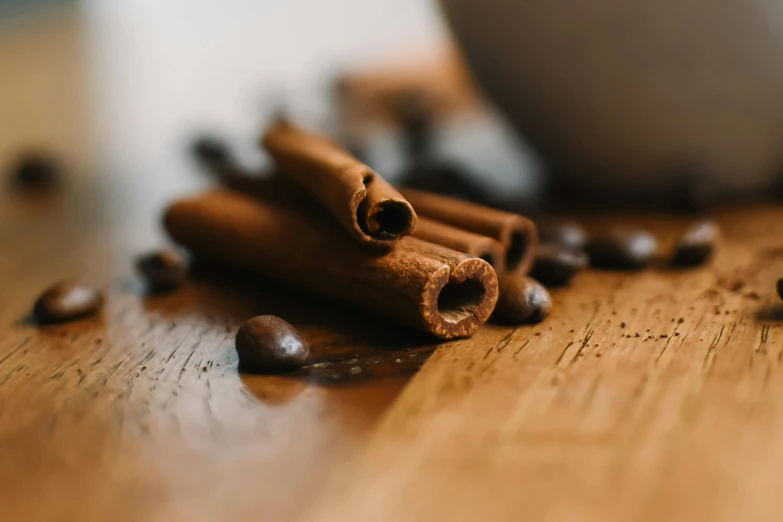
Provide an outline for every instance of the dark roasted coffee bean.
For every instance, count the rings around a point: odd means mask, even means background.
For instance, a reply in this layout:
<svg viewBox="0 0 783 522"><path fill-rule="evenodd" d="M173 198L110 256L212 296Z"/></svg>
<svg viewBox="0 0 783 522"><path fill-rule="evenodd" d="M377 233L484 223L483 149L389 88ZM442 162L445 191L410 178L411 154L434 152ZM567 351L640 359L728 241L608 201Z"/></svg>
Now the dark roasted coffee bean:
<svg viewBox="0 0 783 522"><path fill-rule="evenodd" d="M554 244L576 251L584 250L587 245L588 239L587 233L583 227L576 223L567 221L545 221L538 225L539 238L541 243Z"/></svg>
<svg viewBox="0 0 783 522"><path fill-rule="evenodd" d="M351 79L346 76L338 76L333 79L331 85L331 95L336 102L345 102L351 97L353 88Z"/></svg>
<svg viewBox="0 0 783 522"><path fill-rule="evenodd" d="M544 319L550 314L552 307L552 299L547 290L539 283L533 279L525 276L511 273L499 277L499 297L495 312L502 319L517 323L525 321L538 322Z"/></svg>
<svg viewBox="0 0 783 522"><path fill-rule="evenodd" d="M777 285L776 286L777 292L780 298L783 299L783 278L782 278L777 281Z"/></svg>
<svg viewBox="0 0 783 522"><path fill-rule="evenodd" d="M176 288L183 284L187 276L187 265L183 257L176 251L169 249L162 249L139 257L136 262L136 266L139 271L147 281L150 288L155 291L164 291Z"/></svg>
<svg viewBox="0 0 783 522"><path fill-rule="evenodd" d="M433 145L433 117L432 104L426 93L418 90L411 90L397 94L393 100L396 116L404 131L404 144L408 157L416 163L421 161L431 152Z"/></svg>
<svg viewBox="0 0 783 522"><path fill-rule="evenodd" d="M583 252L575 251L556 244L541 244L536 251L535 260L531 275L546 286L562 286L568 283L575 274L586 268L589 262L588 256Z"/></svg>
<svg viewBox="0 0 783 522"><path fill-rule="evenodd" d="M191 152L196 159L204 164L214 166L222 165L229 162L231 158L231 154L227 146L224 142L217 138L209 136L200 136L194 140L191 146Z"/></svg>
<svg viewBox="0 0 783 522"><path fill-rule="evenodd" d="M672 195L673 208L692 212L696 211L702 212L714 206L721 196L714 172L703 166L689 162L672 169L669 179L676 180L681 185Z"/></svg>
<svg viewBox="0 0 783 522"><path fill-rule="evenodd" d="M404 174L401 185L408 187L444 195L460 199L486 204L488 203L488 197L482 185L474 180L481 178L468 170L466 166L452 161L434 160L436 161L424 161L416 164Z"/></svg>
<svg viewBox="0 0 783 522"><path fill-rule="evenodd" d="M657 240L647 231L621 228L615 228L590 242L587 251L592 266L613 269L638 269L642 268L651 262L657 252Z"/></svg>
<svg viewBox="0 0 783 522"><path fill-rule="evenodd" d="M426 92L418 90L412 89L395 94L393 99L394 111L399 122L407 131L412 131L416 132L428 130L433 118L432 102Z"/></svg>
<svg viewBox="0 0 783 522"><path fill-rule="evenodd" d="M13 181L19 188L34 190L47 190L59 185L62 180L62 168L60 162L52 156L42 152L30 152L19 157L16 163L11 170Z"/></svg>
<svg viewBox="0 0 783 522"><path fill-rule="evenodd" d="M40 323L49 323L64 322L95 313L100 309L103 303L103 295L94 288L70 282L61 282L50 287L39 297L34 306L34 314Z"/></svg>
<svg viewBox="0 0 783 522"><path fill-rule="evenodd" d="M252 373L271 374L285 373L298 369L307 363L309 356L309 349L307 344L300 336L297 330L289 323L275 316L268 315L256 317L246 322L239 330L236 336L236 348L238 353L241 369Z"/></svg>
<svg viewBox="0 0 783 522"><path fill-rule="evenodd" d="M673 265L684 266L698 266L708 261L713 255L716 249L720 236L720 231L718 225L711 221L699 221L689 226L679 240L676 246L672 261Z"/></svg>

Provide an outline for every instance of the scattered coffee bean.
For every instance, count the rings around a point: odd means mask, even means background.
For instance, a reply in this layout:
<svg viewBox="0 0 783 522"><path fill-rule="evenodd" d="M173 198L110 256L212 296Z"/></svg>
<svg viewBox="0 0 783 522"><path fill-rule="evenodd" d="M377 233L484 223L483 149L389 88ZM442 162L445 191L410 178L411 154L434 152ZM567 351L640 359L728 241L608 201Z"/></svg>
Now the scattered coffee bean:
<svg viewBox="0 0 783 522"><path fill-rule="evenodd" d="M393 110L398 122L406 131L419 132L428 132L433 119L433 105L431 100L427 93L421 90L415 89L410 89L394 94L392 100Z"/></svg>
<svg viewBox="0 0 783 522"><path fill-rule="evenodd" d="M51 189L59 185L62 180L62 167L59 161L54 157L44 152L29 152L19 157L16 163L11 169L12 180L15 185L21 188L31 190L46 190Z"/></svg>
<svg viewBox="0 0 783 522"><path fill-rule="evenodd" d="M136 262L136 266L139 271L146 279L150 288L155 291L164 291L171 290L178 287L183 284L187 276L187 265L183 257L176 251L169 249L163 249L149 253L138 258Z"/></svg>
<svg viewBox="0 0 783 522"><path fill-rule="evenodd" d="M194 140L191 146L191 152L196 159L204 164L213 166L225 164L230 161L231 155L227 145L219 139L211 136L200 136Z"/></svg>
<svg viewBox="0 0 783 522"><path fill-rule="evenodd" d="M738 293L744 288L746 284L744 281L740 280L733 280L726 284L728 288L731 292Z"/></svg>
<svg viewBox="0 0 783 522"><path fill-rule="evenodd" d="M778 295L782 300L783 298L783 278L782 278L777 281L777 285L776 286Z"/></svg>
<svg viewBox="0 0 783 522"><path fill-rule="evenodd" d="M657 250L657 240L647 231L621 228L616 228L609 231L604 235L594 239L589 243L587 251L592 265L600 268L619 269L638 269L642 268L651 262Z"/></svg>
<svg viewBox="0 0 783 522"><path fill-rule="evenodd" d="M346 76L341 75L334 78L331 83L331 95L335 103L339 104L351 101L354 89L350 78Z"/></svg>
<svg viewBox="0 0 783 522"><path fill-rule="evenodd" d="M672 195L674 209L702 212L712 207L719 201L721 196L719 186L714 172L708 168L691 162L686 162L672 169L669 179L679 180L679 187Z"/></svg>
<svg viewBox="0 0 783 522"><path fill-rule="evenodd" d="M402 185L409 187L445 195L464 200L487 204L488 200L486 192L482 186L474 180L481 178L470 172L466 166L453 161L436 159L431 161L424 161L414 164L410 169L403 173Z"/></svg>
<svg viewBox="0 0 783 522"><path fill-rule="evenodd" d="M431 152L433 145L433 112L432 103L426 93L418 90L409 90L397 94L392 101L395 114L404 131L404 145L408 158L417 163L421 161Z"/></svg>
<svg viewBox="0 0 783 522"><path fill-rule="evenodd" d="M306 343L292 325L277 317L268 315L256 317L246 322L239 330L236 336L236 348L238 353L241 369L255 373L268 374L286 373L298 369L307 363L309 356L309 349Z"/></svg>
<svg viewBox="0 0 783 522"><path fill-rule="evenodd" d="M60 282L49 288L39 297L34 306L34 314L40 323L54 323L68 321L98 312L103 303L103 295L95 289L90 287L71 282Z"/></svg>
<svg viewBox="0 0 783 522"><path fill-rule="evenodd" d="M514 322L521 322L525 321L538 322L544 319L550 314L552 307L552 299L547 290L539 283L531 278L512 274L499 277L499 287L500 293L495 313L503 319Z"/></svg>
<svg viewBox="0 0 783 522"><path fill-rule="evenodd" d="M587 255L583 252L574 251L555 244L541 244L536 251L535 260L531 275L546 286L562 286L568 283L575 274L587 267L589 260Z"/></svg>
<svg viewBox="0 0 783 522"><path fill-rule="evenodd" d="M705 263L714 255L720 235L720 231L718 225L711 221L700 221L689 226L678 242L672 260L672 264L680 266L697 266Z"/></svg>
<svg viewBox="0 0 783 522"><path fill-rule="evenodd" d="M757 300L756 301L761 299L761 297L757 292L753 291L752 291L745 294L744 295L745 298L753 300Z"/></svg>
<svg viewBox="0 0 783 522"><path fill-rule="evenodd" d="M555 244L565 248L577 251L584 250L587 245L588 239L587 231L577 223L565 221L545 221L538 225L539 240L543 244Z"/></svg>

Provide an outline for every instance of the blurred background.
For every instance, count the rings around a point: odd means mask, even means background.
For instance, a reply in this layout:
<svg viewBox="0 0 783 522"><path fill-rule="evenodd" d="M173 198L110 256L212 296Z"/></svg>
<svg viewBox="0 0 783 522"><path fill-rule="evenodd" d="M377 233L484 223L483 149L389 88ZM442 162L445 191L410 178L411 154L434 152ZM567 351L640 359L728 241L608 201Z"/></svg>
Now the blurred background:
<svg viewBox="0 0 783 522"><path fill-rule="evenodd" d="M299 122L335 135L340 125L336 120L335 84L340 77L396 71L436 69L454 53L437 3L430 0L294 0L280 1L221 0L48 1L0 0L0 121L0 163L6 169L21 151L40 148L53 152L76 171L127 178L126 183L141 183L153 176L162 199L166 186L178 187L183 179L193 176L193 165L187 154L188 143L202 132L222 137L248 165L263 162L256 144L263 125L281 109ZM439 130L438 154L477 166L466 171L502 199L535 193L536 164L493 111L465 111L466 117L453 119ZM405 171L400 134L377 124L371 132L362 131L367 161L394 181Z"/></svg>
<svg viewBox="0 0 783 522"><path fill-rule="evenodd" d="M778 1L738 1L682 0L671 5L652 0L600 0L574 8L566 1L540 3L499 0L373 0L205 1L0 0L0 167L12 165L20 150L39 147L58 155L77 172L97 172L130 182L154 175L157 195L191 177L194 165L187 148L199 135L217 136L248 166L259 169L264 160L257 147L258 134L270 118L282 111L301 124L339 139L388 179L435 190L457 187L456 195L526 212L535 211L542 192L594 208L617 204L631 208L708 207L720 201L762 199L783 192L783 68L783 4ZM411 168L410 132L417 124L409 95L417 89L424 92L427 129L426 160ZM522 135L547 162L533 156Z"/></svg>

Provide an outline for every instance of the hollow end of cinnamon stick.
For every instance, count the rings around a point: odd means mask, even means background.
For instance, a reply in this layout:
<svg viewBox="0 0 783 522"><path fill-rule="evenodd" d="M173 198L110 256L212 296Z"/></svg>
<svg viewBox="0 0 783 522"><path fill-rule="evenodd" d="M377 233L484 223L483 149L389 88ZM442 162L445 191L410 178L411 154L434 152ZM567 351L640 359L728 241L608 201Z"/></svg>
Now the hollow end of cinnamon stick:
<svg viewBox="0 0 783 522"><path fill-rule="evenodd" d="M215 191L171 203L164 216L165 227L174 240L198 255L279 278L339 300L350 302L375 311L399 322L424 330L441 339L469 337L491 316L498 298L498 281L494 270L486 261L409 236L402 238L395 248L380 255L364 248L342 231L323 211L305 206L292 206L230 191Z"/></svg>
<svg viewBox="0 0 783 522"><path fill-rule="evenodd" d="M416 223L416 214L413 208L398 191L373 170L335 143L323 136L308 132L286 121L279 121L265 132L262 141L263 145L274 159L282 175L290 178L307 191L317 200L362 244L378 249L389 249L402 237L411 233Z"/></svg>
<svg viewBox="0 0 783 522"><path fill-rule="evenodd" d="M414 207L418 215L461 229L497 240L504 248L504 267L507 272L527 273L531 268L538 239L536 227L532 221L521 215L441 195L404 187L400 192Z"/></svg>
<svg viewBox="0 0 783 522"><path fill-rule="evenodd" d="M534 225L523 217L524 221L516 220L509 225L506 242L505 261L506 270L511 272L520 271L527 273L531 267L533 259L536 233Z"/></svg>
<svg viewBox="0 0 783 522"><path fill-rule="evenodd" d="M402 198L385 197L383 188L376 190L378 183L376 176L370 174L363 177L362 181L366 188L356 210L356 220L360 231L367 236L376 241L393 241L411 233L414 229L417 221L415 212L409 203Z"/></svg>
<svg viewBox="0 0 783 522"><path fill-rule="evenodd" d="M429 284L425 287L422 299L422 315L428 331L441 338L448 339L472 336L482 324L486 322L494 310L498 299L498 281L494 270L486 261L476 258L466 258L449 273L445 270L433 276Z"/></svg>
<svg viewBox="0 0 783 522"><path fill-rule="evenodd" d="M484 260L492 266L499 275L505 272L505 265L506 251L502 245L494 239L487 236L476 234L427 218L419 218L413 236Z"/></svg>

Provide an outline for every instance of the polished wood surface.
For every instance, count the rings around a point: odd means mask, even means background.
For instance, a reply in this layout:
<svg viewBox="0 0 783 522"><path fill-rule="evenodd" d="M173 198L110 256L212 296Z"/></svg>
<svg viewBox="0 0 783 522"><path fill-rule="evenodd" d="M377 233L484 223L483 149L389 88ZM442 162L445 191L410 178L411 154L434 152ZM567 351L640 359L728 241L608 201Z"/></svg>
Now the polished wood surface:
<svg viewBox="0 0 783 522"><path fill-rule="evenodd" d="M7 165L16 149L35 140L63 153L73 168L68 186L49 196L22 194L3 183L0 194L0 519L7 521L86 521L315 520L320 521L591 520L780 520L783 504L779 492L783 482L783 311L773 285L783 273L783 208L760 206L715 212L726 238L711 266L687 271L657 267L639 273L589 272L577 276L571 287L555 291L553 316L537 326L486 325L474 339L441 344L373 317L270 281L200 266L184 289L168 295L148 296L131 268L134 255L166 242L157 224L163 204L174 195L195 190L204 180L133 168L118 173L86 168L95 157L84 122L73 111L80 98L75 86L44 103L35 88L10 87L4 76L0 86L0 163ZM277 313L299 327L312 345L318 361L309 371L283 378L238 374L233 335L243 320L261 313ZM100 316L58 326L38 327L28 316L34 299L50 282L75 277L105 289L108 304ZM7 36L0 47L0 67L20 80L46 74L46 84L71 77L66 71L44 65L79 48L79 37L48 29L45 37ZM668 249L688 218L652 215L586 217L592 228L620 219L650 228ZM62 117L42 132L20 107L40 108L42 102ZM20 60L32 45L48 58Z"/></svg>

